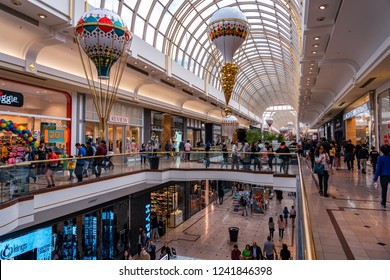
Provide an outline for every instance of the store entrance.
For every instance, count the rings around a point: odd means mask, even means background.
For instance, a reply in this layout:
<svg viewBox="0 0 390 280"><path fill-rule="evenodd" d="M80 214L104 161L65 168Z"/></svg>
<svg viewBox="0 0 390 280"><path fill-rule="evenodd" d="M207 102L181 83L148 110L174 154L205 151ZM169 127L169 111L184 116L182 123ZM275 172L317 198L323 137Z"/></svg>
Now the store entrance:
<svg viewBox="0 0 390 280"><path fill-rule="evenodd" d="M112 152L116 154L120 154L124 151L123 147L124 145L123 140L124 126L120 125L109 125L108 128L108 142L109 146L108 147L110 152Z"/></svg>

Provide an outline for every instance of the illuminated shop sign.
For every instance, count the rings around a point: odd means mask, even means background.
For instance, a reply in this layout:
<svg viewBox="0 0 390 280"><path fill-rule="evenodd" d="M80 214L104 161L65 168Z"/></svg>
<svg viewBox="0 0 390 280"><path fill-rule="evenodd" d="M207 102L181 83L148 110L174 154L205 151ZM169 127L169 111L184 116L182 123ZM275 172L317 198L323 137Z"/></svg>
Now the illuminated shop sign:
<svg viewBox="0 0 390 280"><path fill-rule="evenodd" d="M109 116L109 120L111 123L128 124L129 122L129 118L127 117L111 115Z"/></svg>
<svg viewBox="0 0 390 280"><path fill-rule="evenodd" d="M22 94L21 93L13 92L5 90L0 90L0 105L10 106L15 107L21 107L23 106L24 98Z"/></svg>
<svg viewBox="0 0 390 280"><path fill-rule="evenodd" d="M51 227L47 227L16 238L7 240L0 243L0 260L5 260L12 259L18 256L33 250L36 249L37 254L36 260L51 260L51 250L52 232Z"/></svg>
<svg viewBox="0 0 390 280"><path fill-rule="evenodd" d="M344 115L344 120L350 119L351 118L364 112L369 110L369 106L368 102L356 108L349 112Z"/></svg>
<svg viewBox="0 0 390 280"><path fill-rule="evenodd" d="M151 204L146 204L145 207L145 231L147 235L148 238L150 238L151 222Z"/></svg>

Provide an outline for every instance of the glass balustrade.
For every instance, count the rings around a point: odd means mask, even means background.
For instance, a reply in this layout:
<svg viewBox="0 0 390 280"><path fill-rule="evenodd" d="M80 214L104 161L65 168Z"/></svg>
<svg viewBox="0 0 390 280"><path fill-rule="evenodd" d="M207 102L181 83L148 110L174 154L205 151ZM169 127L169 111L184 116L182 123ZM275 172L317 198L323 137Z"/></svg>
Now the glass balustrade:
<svg viewBox="0 0 390 280"><path fill-rule="evenodd" d="M81 181L85 183L107 178L127 175L136 172L141 172L145 170L192 169L217 169L223 171L239 170L241 172L270 172L274 174L284 174L295 175L299 173L296 153L287 154L267 153L251 153L239 152L233 155L230 151L224 154L221 150L211 150L206 152L203 148L189 152L179 152L175 153L159 152L134 153L126 154L112 154L105 156L100 156L77 158L61 158L57 160L48 160L34 161L0 166L0 204L12 199L28 195L37 190L50 188L54 189L59 186L77 185ZM46 179L53 172L54 186Z"/></svg>

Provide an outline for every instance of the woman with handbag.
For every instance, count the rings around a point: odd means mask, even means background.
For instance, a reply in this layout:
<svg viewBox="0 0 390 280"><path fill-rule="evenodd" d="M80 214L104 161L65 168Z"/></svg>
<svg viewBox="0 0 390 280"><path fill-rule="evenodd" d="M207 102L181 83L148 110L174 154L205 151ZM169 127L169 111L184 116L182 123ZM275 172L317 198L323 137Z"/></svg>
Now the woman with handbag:
<svg viewBox="0 0 390 280"><path fill-rule="evenodd" d="M319 192L321 196L324 195L322 196L328 197L328 183L329 175L328 170L330 162L330 158L329 156L322 145L319 145L316 149L314 153L315 159L314 174L315 172L318 176L319 186L320 190Z"/></svg>

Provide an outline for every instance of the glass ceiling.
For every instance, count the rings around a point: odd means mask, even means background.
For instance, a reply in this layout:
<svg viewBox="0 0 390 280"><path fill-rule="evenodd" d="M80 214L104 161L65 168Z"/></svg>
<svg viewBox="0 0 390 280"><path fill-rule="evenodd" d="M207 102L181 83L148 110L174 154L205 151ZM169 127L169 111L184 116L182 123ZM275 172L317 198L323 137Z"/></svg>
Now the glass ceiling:
<svg viewBox="0 0 390 280"><path fill-rule="evenodd" d="M207 25L214 12L223 7L230 6L237 6L246 16L251 26L250 36L241 49L236 53L235 60L240 68L232 98L242 106L261 116L267 108L274 105L288 104L297 109L299 78L300 74L299 57L301 46L300 16L302 8L297 0L152 0L102 0L104 7L119 13L132 32L163 53L172 57L175 61L201 78L209 81L215 87L220 90L219 73L222 61L222 57L210 43L207 32ZM89 4L99 7L101 0L89 0Z"/></svg>
<svg viewBox="0 0 390 280"><path fill-rule="evenodd" d="M262 116L263 123L263 127L268 128L268 124L266 123L266 119L270 117L273 118L273 122L272 126L277 128L278 130L282 127L287 127L288 122L293 122L295 128L296 126L296 118L297 116L295 111L293 107L289 105L280 105L276 106L272 106L266 109Z"/></svg>

